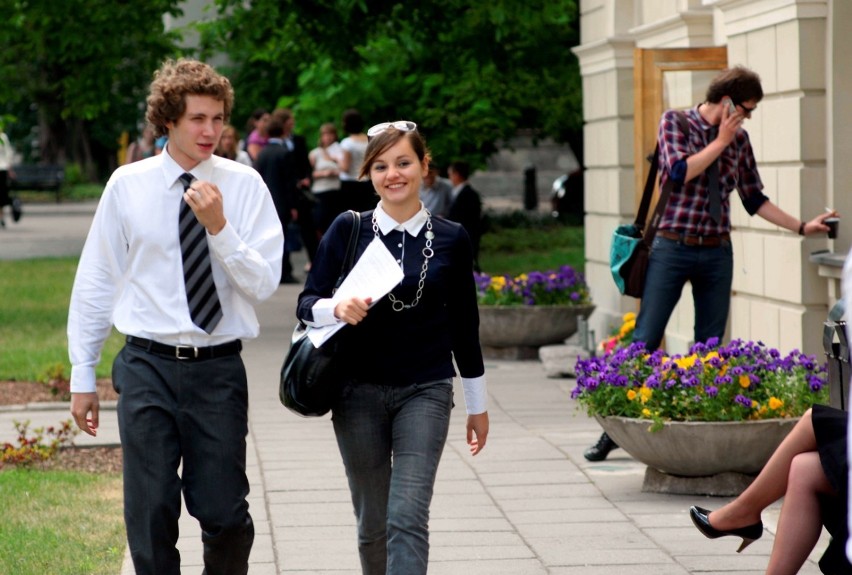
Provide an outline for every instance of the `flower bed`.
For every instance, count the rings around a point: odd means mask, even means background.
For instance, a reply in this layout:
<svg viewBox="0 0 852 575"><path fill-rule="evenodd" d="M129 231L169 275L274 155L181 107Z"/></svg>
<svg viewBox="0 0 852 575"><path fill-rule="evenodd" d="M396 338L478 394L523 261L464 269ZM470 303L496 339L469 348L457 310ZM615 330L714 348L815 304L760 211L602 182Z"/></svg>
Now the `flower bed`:
<svg viewBox="0 0 852 575"><path fill-rule="evenodd" d="M474 273L479 303L483 305L509 306L584 305L591 303L590 292L583 276L570 266L566 265L556 270L550 270L542 272L535 271L513 277L509 275L494 275Z"/></svg>
<svg viewBox="0 0 852 575"><path fill-rule="evenodd" d="M717 341L712 340L705 344L695 344L687 356L667 356L662 349L649 354L640 341L625 348L616 348L608 355L579 360L576 368L577 384L571 395L593 416L619 416L647 419L653 422L652 430L661 429L665 421L736 421L799 417L814 403L827 403L826 368L813 357L794 350L785 356L759 342L737 340L720 347Z"/></svg>

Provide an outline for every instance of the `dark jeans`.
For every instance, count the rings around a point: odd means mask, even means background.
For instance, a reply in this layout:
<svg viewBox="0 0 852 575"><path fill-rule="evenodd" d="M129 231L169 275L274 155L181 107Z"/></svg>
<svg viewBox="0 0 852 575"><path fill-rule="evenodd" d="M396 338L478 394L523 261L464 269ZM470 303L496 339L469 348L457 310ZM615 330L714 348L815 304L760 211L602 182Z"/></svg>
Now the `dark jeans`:
<svg viewBox="0 0 852 575"><path fill-rule="evenodd" d="M634 341L644 341L649 350L656 350L662 341L667 323L687 281L691 283L695 310L694 342L704 342L713 337L723 338L729 311L733 269L732 248L730 242L724 241L717 247L687 246L675 240L656 237L653 244L641 306L634 334Z"/></svg>
<svg viewBox="0 0 852 575"><path fill-rule="evenodd" d="M436 473L447 436L453 400L452 384L448 379L434 382L397 387L364 383L348 384L333 411L333 424L346 471L358 526L358 543L363 575L425 575L427 571L429 546L428 519Z"/></svg>
<svg viewBox="0 0 852 575"><path fill-rule="evenodd" d="M239 355L189 362L161 356L127 345L118 355L113 366L114 386L119 393L118 416L123 458L125 520L130 551L137 575L180 575L180 557L176 547L182 488L188 511L201 525L206 575L246 574L254 530L246 499L250 489L246 475L246 447L248 392L244 366ZM182 477L177 471L182 460Z"/></svg>

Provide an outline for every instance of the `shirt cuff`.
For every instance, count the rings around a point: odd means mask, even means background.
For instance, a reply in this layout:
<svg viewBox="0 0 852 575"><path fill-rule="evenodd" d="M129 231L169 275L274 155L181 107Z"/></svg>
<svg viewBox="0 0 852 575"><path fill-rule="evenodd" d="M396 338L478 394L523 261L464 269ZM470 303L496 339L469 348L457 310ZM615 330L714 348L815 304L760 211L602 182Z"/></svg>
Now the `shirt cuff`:
<svg viewBox="0 0 852 575"><path fill-rule="evenodd" d="M318 299L312 307L313 321L304 322L314 327L317 327L342 323L339 319L334 316L334 310L335 304L331 298Z"/></svg>
<svg viewBox="0 0 852 575"><path fill-rule="evenodd" d="M487 388L485 375L473 378L468 378L462 377L461 380L463 387L467 415L477 415L487 411Z"/></svg>
<svg viewBox="0 0 852 575"><path fill-rule="evenodd" d="M212 248L214 253L218 255L223 260L238 250L242 241L235 229L227 220L226 224L218 234L212 235L207 231L207 238Z"/></svg>
<svg viewBox="0 0 852 575"><path fill-rule="evenodd" d="M96 392L96 385L95 368L91 366L72 366L70 384L70 389L71 393L87 393Z"/></svg>

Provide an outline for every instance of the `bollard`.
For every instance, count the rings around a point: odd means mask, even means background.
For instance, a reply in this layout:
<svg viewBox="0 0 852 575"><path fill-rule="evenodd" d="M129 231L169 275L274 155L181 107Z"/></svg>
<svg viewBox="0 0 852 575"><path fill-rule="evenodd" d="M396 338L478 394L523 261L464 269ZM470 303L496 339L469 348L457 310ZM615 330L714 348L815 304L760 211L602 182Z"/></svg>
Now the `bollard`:
<svg viewBox="0 0 852 575"><path fill-rule="evenodd" d="M843 410L849 409L850 359L849 345L846 330L846 323L843 319L845 308L843 300L839 300L832 308L827 319L824 323L823 336L823 346L827 359L828 369L827 374L829 389L829 401L831 406Z"/></svg>
<svg viewBox="0 0 852 575"><path fill-rule="evenodd" d="M538 200L536 170L535 166L530 164L524 168L524 208L527 210L537 210L538 206Z"/></svg>

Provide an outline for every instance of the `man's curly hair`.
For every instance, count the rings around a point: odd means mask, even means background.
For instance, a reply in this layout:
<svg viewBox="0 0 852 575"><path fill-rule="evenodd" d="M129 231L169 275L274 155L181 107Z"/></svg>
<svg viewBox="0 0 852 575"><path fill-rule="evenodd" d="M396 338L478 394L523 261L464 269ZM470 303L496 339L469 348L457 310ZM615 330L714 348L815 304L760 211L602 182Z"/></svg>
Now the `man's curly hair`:
<svg viewBox="0 0 852 575"><path fill-rule="evenodd" d="M147 101L146 119L153 128L157 137L168 135L167 124L178 120L186 111L186 95L200 95L209 96L224 103L224 122L228 123L233 105L234 93L229 80L215 71L212 67L205 63L192 59L183 58L176 60L167 59L154 75Z"/></svg>

